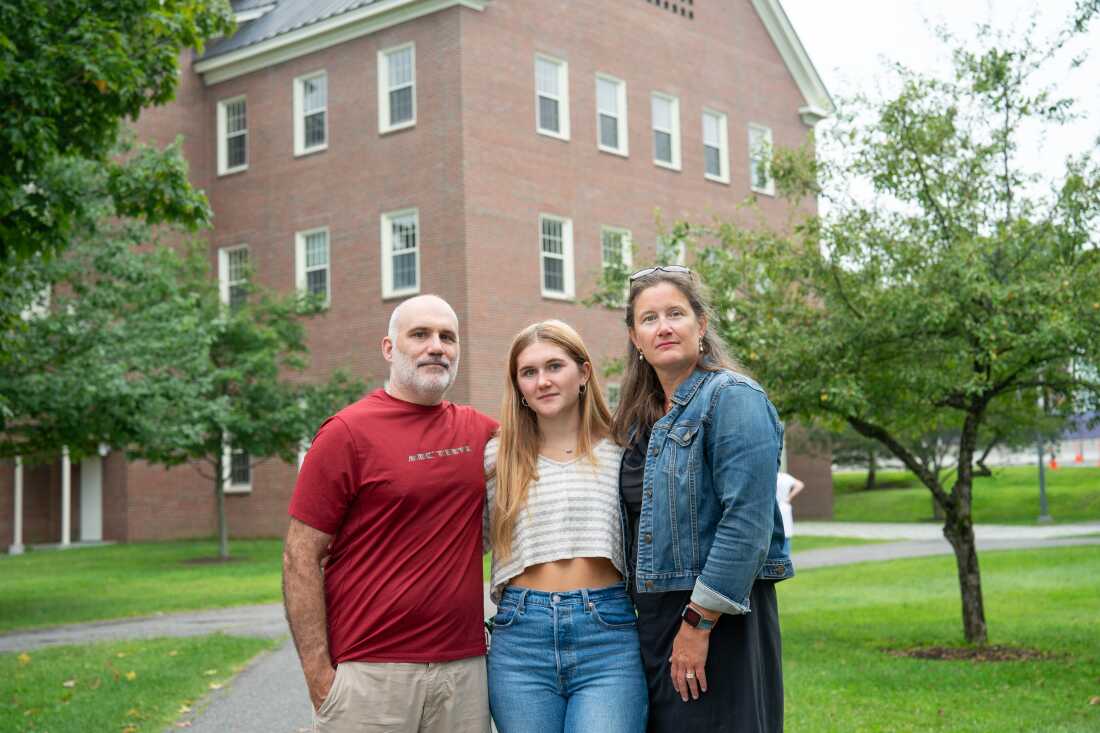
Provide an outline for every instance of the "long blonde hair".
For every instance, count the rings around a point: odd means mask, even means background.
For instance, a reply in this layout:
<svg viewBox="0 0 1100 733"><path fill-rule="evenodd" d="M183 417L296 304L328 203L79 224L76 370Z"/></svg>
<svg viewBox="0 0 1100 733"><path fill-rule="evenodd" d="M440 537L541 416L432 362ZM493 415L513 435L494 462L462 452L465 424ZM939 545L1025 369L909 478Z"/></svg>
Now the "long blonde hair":
<svg viewBox="0 0 1100 733"><path fill-rule="evenodd" d="M547 320L530 325L516 335L510 348L502 407L498 449L495 466L490 475L496 478L495 498L491 509L490 540L494 554L503 560L510 557L513 532L520 511L526 506L530 483L538 479L537 466L539 447L537 414L523 403L517 380L518 357L527 347L536 342L543 342L560 347L581 369L587 362L590 367L590 376L585 390L579 399L580 426L578 438L578 456L595 463L594 444L607 435L610 427L610 413L591 364L591 358L579 334L566 323L556 320Z"/></svg>

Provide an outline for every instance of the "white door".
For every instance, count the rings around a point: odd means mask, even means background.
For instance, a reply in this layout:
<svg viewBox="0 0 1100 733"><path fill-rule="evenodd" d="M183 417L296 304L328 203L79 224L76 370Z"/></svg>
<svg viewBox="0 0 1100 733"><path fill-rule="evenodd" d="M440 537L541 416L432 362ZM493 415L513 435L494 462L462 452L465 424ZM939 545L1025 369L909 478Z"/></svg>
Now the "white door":
<svg viewBox="0 0 1100 733"><path fill-rule="evenodd" d="M102 458L97 455L83 459L80 466L80 541L102 541Z"/></svg>

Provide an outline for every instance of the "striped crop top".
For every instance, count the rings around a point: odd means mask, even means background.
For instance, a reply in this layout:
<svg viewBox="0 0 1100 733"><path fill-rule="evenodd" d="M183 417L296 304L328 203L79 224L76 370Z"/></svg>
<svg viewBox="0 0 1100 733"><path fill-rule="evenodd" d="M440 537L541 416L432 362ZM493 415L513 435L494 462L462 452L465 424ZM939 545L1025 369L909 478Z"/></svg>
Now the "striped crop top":
<svg viewBox="0 0 1100 733"><path fill-rule="evenodd" d="M622 449L609 439L604 439L594 446L595 464L583 456L563 464L540 455L537 464L537 477L529 487L527 505L519 514L514 528L510 556L504 563L493 555L490 597L497 604L508 581L522 573L528 567L542 563L580 557L605 557L625 576L619 492L619 477ZM487 507L484 520L484 537L488 539L488 513L494 505L496 477L487 480ZM499 441L494 437L484 448L486 473L495 465Z"/></svg>

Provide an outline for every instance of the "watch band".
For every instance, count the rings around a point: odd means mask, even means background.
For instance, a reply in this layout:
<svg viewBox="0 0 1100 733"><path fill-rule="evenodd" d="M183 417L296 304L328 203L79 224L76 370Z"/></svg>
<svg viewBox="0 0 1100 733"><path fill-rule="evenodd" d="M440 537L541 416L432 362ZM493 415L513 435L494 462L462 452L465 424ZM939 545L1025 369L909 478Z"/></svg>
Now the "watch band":
<svg viewBox="0 0 1100 733"><path fill-rule="evenodd" d="M711 630L717 622L717 620L710 620L706 618L698 611L689 604L684 607L681 614L682 620L689 625L700 630Z"/></svg>

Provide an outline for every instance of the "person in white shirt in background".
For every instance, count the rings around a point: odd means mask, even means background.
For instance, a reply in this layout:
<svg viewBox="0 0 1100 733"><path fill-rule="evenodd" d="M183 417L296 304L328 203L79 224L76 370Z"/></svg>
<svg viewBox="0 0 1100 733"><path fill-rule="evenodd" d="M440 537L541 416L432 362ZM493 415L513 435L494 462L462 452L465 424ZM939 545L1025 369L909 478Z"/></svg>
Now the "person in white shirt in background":
<svg viewBox="0 0 1100 733"><path fill-rule="evenodd" d="M793 534L793 514L792 501L805 487L804 483L790 474L780 471L777 476L777 487L776 496L780 509L789 552L790 539Z"/></svg>

